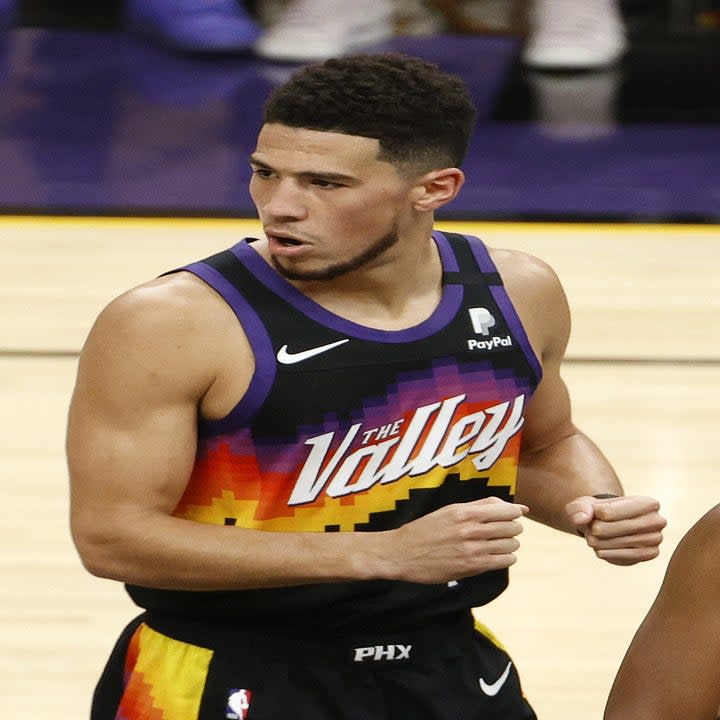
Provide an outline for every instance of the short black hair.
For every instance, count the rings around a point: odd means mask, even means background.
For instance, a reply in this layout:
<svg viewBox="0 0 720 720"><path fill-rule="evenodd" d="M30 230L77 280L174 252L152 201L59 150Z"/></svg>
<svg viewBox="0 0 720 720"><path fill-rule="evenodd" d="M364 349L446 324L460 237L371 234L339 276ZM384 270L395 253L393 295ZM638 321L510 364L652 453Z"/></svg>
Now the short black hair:
<svg viewBox="0 0 720 720"><path fill-rule="evenodd" d="M382 147L378 158L398 166L423 172L440 167L460 166L466 154L475 119L475 109L468 88L459 77L441 70L437 65L411 56L389 53L350 55L307 66L295 73L288 82L273 91L264 105L264 122L282 124L290 127L347 134L377 139Z"/></svg>

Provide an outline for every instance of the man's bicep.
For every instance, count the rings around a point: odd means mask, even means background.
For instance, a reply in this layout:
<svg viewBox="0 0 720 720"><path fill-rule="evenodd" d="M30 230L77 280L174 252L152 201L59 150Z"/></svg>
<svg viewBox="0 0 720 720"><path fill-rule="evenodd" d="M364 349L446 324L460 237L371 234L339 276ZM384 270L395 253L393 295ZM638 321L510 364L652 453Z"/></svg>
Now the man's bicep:
<svg viewBox="0 0 720 720"><path fill-rule="evenodd" d="M540 259L525 254L512 251L495 251L494 257L503 278L506 289L520 318L533 350L542 368L542 377L526 409L523 433L523 446L526 451L548 446L571 430L570 402L566 385L559 374L570 334L570 313L564 289L552 268Z"/></svg>
<svg viewBox="0 0 720 720"><path fill-rule="evenodd" d="M133 404L131 398L139 389L127 389L122 393L133 406L132 418L129 412L118 412L113 403L90 392L80 381L70 408L67 438L67 450L73 501L98 498L105 503L138 503L172 510L187 481L195 449L195 412L191 402L174 400L163 403L157 396L148 398L145 404Z"/></svg>
<svg viewBox="0 0 720 720"><path fill-rule="evenodd" d="M150 333L145 319L137 322L121 309L110 311L98 320L81 355L76 385L70 407L67 435L67 452L71 486L73 532L81 537L110 531L112 524L145 512L171 512L183 491L192 467L196 440L196 383L192 378L196 371L190 362L185 369L164 327Z"/></svg>
<svg viewBox="0 0 720 720"><path fill-rule="evenodd" d="M567 386L556 368L548 368L531 399L527 407L523 429L523 438L522 449L523 453L530 453L541 450L566 437L575 430L572 420L571 404Z"/></svg>

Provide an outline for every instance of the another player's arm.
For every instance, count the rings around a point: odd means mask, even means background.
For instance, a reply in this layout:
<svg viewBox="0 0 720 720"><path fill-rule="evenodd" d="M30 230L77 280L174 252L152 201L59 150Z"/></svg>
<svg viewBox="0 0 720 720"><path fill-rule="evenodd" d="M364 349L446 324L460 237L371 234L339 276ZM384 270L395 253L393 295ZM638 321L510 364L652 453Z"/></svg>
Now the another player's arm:
<svg viewBox="0 0 720 720"><path fill-rule="evenodd" d="M606 720L715 720L720 704L720 504L703 516L679 543L672 556L659 592L628 648L612 687L604 716Z"/></svg>
<svg viewBox="0 0 720 720"><path fill-rule="evenodd" d="M202 523L172 516L193 470L196 450L196 424L199 411L210 417L223 417L242 396L253 372L254 360L237 320L223 300L198 280L183 274L156 281L124 295L102 311L83 349L69 415L67 449L71 486L71 521L73 537L82 560L90 573L128 583L168 589L213 590L271 587L365 579L395 579L426 583L444 582L513 564L523 507L494 498L445 507L396 530L372 533L273 532ZM218 360L225 353L233 362Z"/></svg>

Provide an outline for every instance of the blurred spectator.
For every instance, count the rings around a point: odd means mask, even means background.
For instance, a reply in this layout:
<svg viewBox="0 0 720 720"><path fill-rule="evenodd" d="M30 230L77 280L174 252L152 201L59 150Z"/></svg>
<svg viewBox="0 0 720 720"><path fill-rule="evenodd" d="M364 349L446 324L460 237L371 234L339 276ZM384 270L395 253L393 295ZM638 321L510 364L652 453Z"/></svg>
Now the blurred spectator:
<svg viewBox="0 0 720 720"><path fill-rule="evenodd" d="M240 0L128 0L127 13L129 27L136 31L151 35L163 43L178 50L193 52L240 52L253 51L267 59L294 62L321 60L373 45L391 36L393 32L393 0L367 0L361 3L356 0L289 0L285 2L257 0L254 13ZM257 18L273 18L268 24Z"/></svg>
<svg viewBox="0 0 720 720"><path fill-rule="evenodd" d="M522 33L525 0L419 0L426 8L433 8L443 15L447 29L451 32L469 34L485 34L516 35Z"/></svg>
<svg viewBox="0 0 720 720"><path fill-rule="evenodd" d="M245 6L237 0L127 0L127 23L130 29L153 36L163 43L178 50L196 52L237 52L250 50L261 33L261 28Z"/></svg>
<svg viewBox="0 0 720 720"><path fill-rule="evenodd" d="M14 18L14 15L16 11L14 0L0 0L0 27L6 26L11 24Z"/></svg>
<svg viewBox="0 0 720 720"><path fill-rule="evenodd" d="M258 40L255 49L259 56L272 60L296 62L312 62L346 54L354 50L366 49L384 41L394 34L394 0L366 0L362 2L355 0L291 0Z"/></svg>
<svg viewBox="0 0 720 720"><path fill-rule="evenodd" d="M582 70L606 67L618 61L625 51L627 43L624 24L618 0L531 0L528 39L523 52L523 60L526 65L537 69L552 70Z"/></svg>
<svg viewBox="0 0 720 720"><path fill-rule="evenodd" d="M292 62L310 62L359 50L370 50L398 32L407 34L462 33L527 35L522 57L525 66L539 70L582 70L610 66L622 57L627 45L624 24L618 0L124 0L127 25L133 31L149 35L165 45L181 51L203 53L254 53L265 59ZM0 0L0 22L19 13L20 0ZM70 5L89 13L96 13L98 5L87 0L74 0ZM60 14L57 4L48 0L30 0L40 5L52 5L54 15ZM74 12L64 3L62 14Z"/></svg>

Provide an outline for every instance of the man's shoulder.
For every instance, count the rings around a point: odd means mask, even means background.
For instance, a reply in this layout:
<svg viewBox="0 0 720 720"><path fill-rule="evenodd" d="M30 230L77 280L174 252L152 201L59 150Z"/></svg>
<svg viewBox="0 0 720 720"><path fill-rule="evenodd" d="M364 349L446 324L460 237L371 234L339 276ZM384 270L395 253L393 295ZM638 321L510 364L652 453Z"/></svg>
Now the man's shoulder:
<svg viewBox="0 0 720 720"><path fill-rule="evenodd" d="M717 504L702 515L688 531L685 537L682 541L683 544L692 545L694 551L700 548L706 548L711 545L720 559L720 504Z"/></svg>
<svg viewBox="0 0 720 720"><path fill-rule="evenodd" d="M558 277L552 267L545 261L531 254L514 249L489 247L488 251L502 279L505 288L518 314L533 347L538 357L549 357L553 352L558 358L563 355L568 339L570 326L568 302L564 290Z"/></svg>
<svg viewBox="0 0 720 720"><path fill-rule="evenodd" d="M150 280L127 290L109 302L99 314L90 334L122 336L128 342L162 342L180 338L206 338L213 333L218 325L224 322L229 310L226 304L214 290L192 273L181 271Z"/></svg>
<svg viewBox="0 0 720 720"><path fill-rule="evenodd" d="M213 302L218 296L208 284L192 273L184 270L180 270L147 281L127 290L112 300L105 309L121 314L128 313L133 316L150 312L162 314L175 312L179 309L184 309L189 312L200 311L202 305Z"/></svg>
<svg viewBox="0 0 720 720"><path fill-rule="evenodd" d="M563 293L560 281L554 269L546 262L540 258L526 252L515 249L488 247L488 251L508 291L517 299L531 299L537 297L548 297Z"/></svg>
<svg viewBox="0 0 720 720"><path fill-rule="evenodd" d="M512 276L523 275L534 276L539 279L556 277L552 267L542 259L529 253L512 248L487 246L490 256L501 274Z"/></svg>
<svg viewBox="0 0 720 720"><path fill-rule="evenodd" d="M681 538L674 550L668 568L670 587L681 593L688 591L701 594L704 599L716 603L720 598L720 505L715 505L696 521Z"/></svg>

